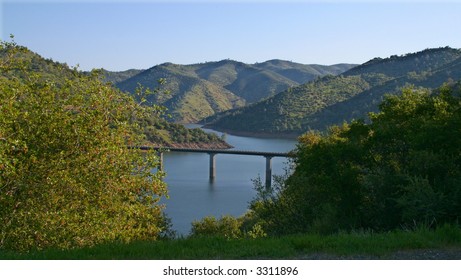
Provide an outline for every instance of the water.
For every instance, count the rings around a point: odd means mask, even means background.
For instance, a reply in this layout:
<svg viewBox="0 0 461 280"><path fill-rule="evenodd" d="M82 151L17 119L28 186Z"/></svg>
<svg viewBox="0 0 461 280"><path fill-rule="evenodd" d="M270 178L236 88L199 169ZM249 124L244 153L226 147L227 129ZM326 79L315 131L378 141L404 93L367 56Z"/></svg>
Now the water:
<svg viewBox="0 0 461 280"><path fill-rule="evenodd" d="M166 207L165 213L172 219L173 227L181 236L189 234L192 221L211 215L218 218L224 215L240 216L246 212L248 204L255 195L252 180L259 176L264 183L265 169L265 158L261 156L250 156L217 154L215 158L216 162L216 177L213 183L209 182L209 155L200 153L187 153L172 152L164 154L164 169L167 174L165 180L168 185L170 199L164 200ZM296 141L287 139L265 139L227 135L226 140L229 144L233 145L235 150L247 150L273 152L287 152L295 148ZM281 175L288 166L286 158L272 158L273 175ZM213 130L203 129L209 133ZM221 133L216 132L219 136Z"/></svg>

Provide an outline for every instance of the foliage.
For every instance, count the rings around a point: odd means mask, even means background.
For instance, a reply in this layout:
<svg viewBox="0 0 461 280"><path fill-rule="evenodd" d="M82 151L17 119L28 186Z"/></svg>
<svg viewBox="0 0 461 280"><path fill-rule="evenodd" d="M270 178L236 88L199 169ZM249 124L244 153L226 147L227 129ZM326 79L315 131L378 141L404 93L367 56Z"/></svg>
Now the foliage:
<svg viewBox="0 0 461 280"><path fill-rule="evenodd" d="M263 220L264 230L270 234L282 234L298 232L328 233L343 230L361 229L386 230L417 225L433 226L446 223L456 223L461 215L461 100L458 89L444 87L432 95L427 91L405 88L400 96L390 95L380 106L381 112L371 114L371 124L358 121L330 128L326 135L316 132L310 132L300 137L296 153L294 173L270 195L264 194L265 199L258 199L252 203L252 210Z"/></svg>
<svg viewBox="0 0 461 280"><path fill-rule="evenodd" d="M163 215L159 199L166 194L166 187L162 180L163 172L152 173L159 159L153 154L127 149L127 145L137 145L143 141L141 136L135 132L139 130L134 120L147 113L147 108L138 105L133 98L121 93L98 79L97 74L87 75L63 66L60 70L52 70L63 75L44 76L41 71L35 71L28 58L32 56L30 51L13 43L1 42L0 49L2 56L0 67L0 172L0 248L18 250L40 249L48 247L71 248L92 245L105 242L127 242L135 240L155 240L165 231L168 224Z"/></svg>

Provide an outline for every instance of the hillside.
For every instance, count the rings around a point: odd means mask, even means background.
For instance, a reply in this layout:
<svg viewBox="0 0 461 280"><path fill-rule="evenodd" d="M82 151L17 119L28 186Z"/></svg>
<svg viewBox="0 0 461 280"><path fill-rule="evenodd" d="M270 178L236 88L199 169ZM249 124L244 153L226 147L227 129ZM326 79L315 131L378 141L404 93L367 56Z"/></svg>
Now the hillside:
<svg viewBox="0 0 461 280"><path fill-rule="evenodd" d="M310 129L317 129L322 130L331 125L340 123L356 118L365 118L368 112L377 110L377 106L382 100L384 95L395 93L401 88L407 86L423 87L432 89L440 87L445 82L461 80L461 50L445 47L445 48L429 49L420 52L399 56L392 56L386 59L376 58L349 70L338 76L327 76L287 90L273 97L246 108L231 111L208 118L203 121L207 127L218 130L242 134L299 135Z"/></svg>
<svg viewBox="0 0 461 280"><path fill-rule="evenodd" d="M280 60L270 60L265 62L255 64L256 67L267 70L275 72L287 78L300 84L306 83L308 81L315 79L316 77L328 75L337 75L342 73L358 65L352 64L337 64L329 66L312 64L311 65L307 65Z"/></svg>
<svg viewBox="0 0 461 280"><path fill-rule="evenodd" d="M67 80L78 79L80 72L74 69L69 68L65 63L59 63L49 59L45 59L38 54L31 51L24 47L16 46L17 49L21 51L12 56L5 50L0 50L0 66L5 65L13 60L15 64L22 65L25 70L17 71L0 71L0 83L2 79L10 80L16 79L20 82L26 79L36 79L50 83L54 86L59 87L65 84ZM140 125L141 132L146 136L146 144L159 146L186 147L220 148L221 149L231 147L215 134L208 134L198 129L187 129L183 126L178 124L171 124L156 115L138 121ZM133 76L141 70L131 70L120 72L113 72L102 70L98 76L105 81L112 82ZM84 75L91 75L91 73L83 72Z"/></svg>
<svg viewBox="0 0 461 280"><path fill-rule="evenodd" d="M231 60L221 60L223 61L186 65L167 63L155 66L116 84L121 90L133 93L139 85L153 89L158 87L158 79L165 79L166 83L163 89L171 93L167 95L158 95L151 97L150 102L159 103L167 107L173 121L183 123L193 123L211 115L233 109L265 99L289 88L306 82L323 75L334 75L344 72L355 65L341 64L329 66L315 65L307 65L279 60L273 60L262 63L248 64Z"/></svg>
<svg viewBox="0 0 461 280"><path fill-rule="evenodd" d="M303 129L303 124L305 117L318 111L341 100L346 100L351 97L357 92L371 88L370 84L359 76L327 76L297 87L291 88L271 98L244 108L230 111L225 113L208 118L203 121L207 127L226 131L230 133L253 132L270 135L276 133L295 135Z"/></svg>

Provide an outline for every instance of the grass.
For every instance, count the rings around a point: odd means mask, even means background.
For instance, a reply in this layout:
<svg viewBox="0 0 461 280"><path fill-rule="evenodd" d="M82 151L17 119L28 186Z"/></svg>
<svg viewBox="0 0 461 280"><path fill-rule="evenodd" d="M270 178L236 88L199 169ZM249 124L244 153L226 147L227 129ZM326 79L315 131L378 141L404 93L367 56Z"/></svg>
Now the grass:
<svg viewBox="0 0 461 280"><path fill-rule="evenodd" d="M89 248L84 248L68 250L52 249L22 253L0 251L0 259L26 259L30 260L43 259L59 260L68 259L103 259L107 260L116 259L133 260L148 259L152 260L179 259L183 260L192 259L292 259L305 258L315 254L325 254L334 258L357 256L368 258L385 258L394 252L419 249L461 249L461 229L456 226L445 226L435 230L420 229L413 231L396 231L385 233L359 232L334 234L326 236L316 235L298 235L275 238L229 240L219 237L179 239L153 242L144 242L140 241L127 244L112 243L108 244L103 244Z"/></svg>

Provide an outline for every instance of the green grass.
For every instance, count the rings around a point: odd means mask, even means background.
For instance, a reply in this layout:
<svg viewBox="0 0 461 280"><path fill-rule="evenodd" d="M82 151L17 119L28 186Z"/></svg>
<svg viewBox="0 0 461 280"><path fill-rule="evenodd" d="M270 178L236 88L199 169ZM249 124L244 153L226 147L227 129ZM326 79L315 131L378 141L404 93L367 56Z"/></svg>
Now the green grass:
<svg viewBox="0 0 461 280"><path fill-rule="evenodd" d="M411 231L396 231L385 233L359 232L338 234L325 236L317 235L299 235L276 238L229 240L217 237L181 239L152 242L135 242L128 244L104 244L88 248L68 250L50 249L25 253L5 252L0 250L0 259L50 259L54 260L69 259L150 259L154 260L171 259L290 259L306 258L314 254L321 254L337 258L355 256L363 256L371 258L385 258L391 254L400 251L420 249L461 249L461 229L456 226L445 226L433 231L422 229Z"/></svg>

